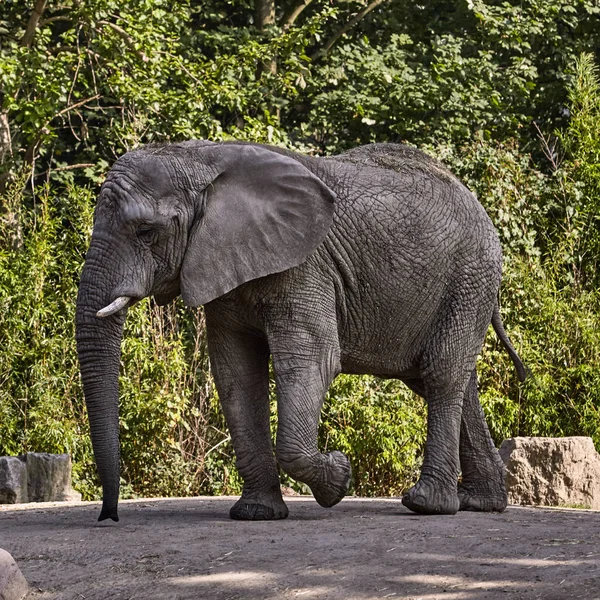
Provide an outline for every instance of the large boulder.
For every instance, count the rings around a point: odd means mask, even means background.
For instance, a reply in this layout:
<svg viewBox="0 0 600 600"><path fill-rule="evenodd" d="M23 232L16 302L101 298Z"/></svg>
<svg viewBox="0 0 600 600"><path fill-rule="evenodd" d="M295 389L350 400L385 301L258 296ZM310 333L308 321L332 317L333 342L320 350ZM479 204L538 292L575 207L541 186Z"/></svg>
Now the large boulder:
<svg viewBox="0 0 600 600"><path fill-rule="evenodd" d="M42 502L63 501L81 499L80 495L71 488L71 473L72 467L70 455L66 454L28 453L19 457L26 463L27 474L28 502Z"/></svg>
<svg viewBox="0 0 600 600"><path fill-rule="evenodd" d="M26 466L23 461L16 457L0 457L0 504L11 504L28 502L28 488L27 471Z"/></svg>
<svg viewBox="0 0 600 600"><path fill-rule="evenodd" d="M27 453L17 457L0 457L0 504L8 504L32 502L43 502L77 500L81 500L81 495L71 488L71 457L67 454Z"/></svg>
<svg viewBox="0 0 600 600"><path fill-rule="evenodd" d="M10 554L4 550L0 549L0 600L20 600L25 597L28 591L28 585L18 566Z"/></svg>
<svg viewBox="0 0 600 600"><path fill-rule="evenodd" d="M507 487L509 502L513 504L573 507L600 510L600 455L596 452L592 439L588 437L545 438L540 437L518 437L504 440L499 451L507 469Z"/></svg>

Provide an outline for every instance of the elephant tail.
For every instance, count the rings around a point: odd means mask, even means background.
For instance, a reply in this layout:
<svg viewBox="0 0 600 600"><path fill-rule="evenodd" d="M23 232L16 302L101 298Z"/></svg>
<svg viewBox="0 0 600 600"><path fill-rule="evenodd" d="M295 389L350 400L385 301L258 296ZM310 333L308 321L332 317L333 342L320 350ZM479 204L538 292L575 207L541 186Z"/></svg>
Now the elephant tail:
<svg viewBox="0 0 600 600"><path fill-rule="evenodd" d="M508 352L513 363L517 371L518 378L520 382L524 382L528 374L528 370L524 365L516 351L512 345L503 325L499 310L499 305L496 301L491 323L498 337Z"/></svg>

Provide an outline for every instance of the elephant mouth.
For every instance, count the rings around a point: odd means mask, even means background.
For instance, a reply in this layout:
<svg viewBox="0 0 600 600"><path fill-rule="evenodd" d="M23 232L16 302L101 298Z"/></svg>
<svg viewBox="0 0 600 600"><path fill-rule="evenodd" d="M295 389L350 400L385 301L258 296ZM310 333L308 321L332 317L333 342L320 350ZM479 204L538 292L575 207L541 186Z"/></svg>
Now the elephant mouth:
<svg viewBox="0 0 600 600"><path fill-rule="evenodd" d="M162 306L168 304L173 300L178 297L180 293L178 289L177 290L164 293L156 293L154 296L157 305Z"/></svg>
<svg viewBox="0 0 600 600"><path fill-rule="evenodd" d="M135 293L131 295L120 295L109 304L96 312L96 317L105 318L120 313L138 302L143 298L149 295L153 295L157 304L161 306L167 304L177 297L180 293L179 279L176 279L163 284L156 289L146 293Z"/></svg>

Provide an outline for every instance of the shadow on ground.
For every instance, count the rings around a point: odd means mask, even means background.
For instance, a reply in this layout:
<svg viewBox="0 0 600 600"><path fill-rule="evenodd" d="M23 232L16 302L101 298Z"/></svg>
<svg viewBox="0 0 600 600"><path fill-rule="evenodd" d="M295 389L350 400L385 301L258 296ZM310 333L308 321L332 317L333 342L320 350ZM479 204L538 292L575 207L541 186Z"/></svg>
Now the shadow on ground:
<svg viewBox="0 0 600 600"><path fill-rule="evenodd" d="M33 589L26 600L160 600L220 600L293 598L310 599L357 599L385 598L435 600L525 599L564 600L600 600L600 512L509 507L504 514L459 513L455 516L416 516L403 507L398 500L347 499L332 509L323 509L311 498L289 498L290 517L284 521L247 523L228 520L232 497L126 501L120 504L120 522L95 522L100 509L97 503L23 505L17 508L0 507L0 546L12 554Z"/></svg>

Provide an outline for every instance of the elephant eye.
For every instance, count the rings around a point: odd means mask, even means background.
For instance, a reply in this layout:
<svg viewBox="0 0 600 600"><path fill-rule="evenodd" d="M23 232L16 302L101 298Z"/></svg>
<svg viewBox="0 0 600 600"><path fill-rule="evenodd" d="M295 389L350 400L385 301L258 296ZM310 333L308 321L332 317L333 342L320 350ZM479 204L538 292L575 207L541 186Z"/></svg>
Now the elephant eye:
<svg viewBox="0 0 600 600"><path fill-rule="evenodd" d="M155 241L158 234L157 230L154 228L146 225L142 225L138 227L136 233L138 238L143 242L147 244L151 244Z"/></svg>

